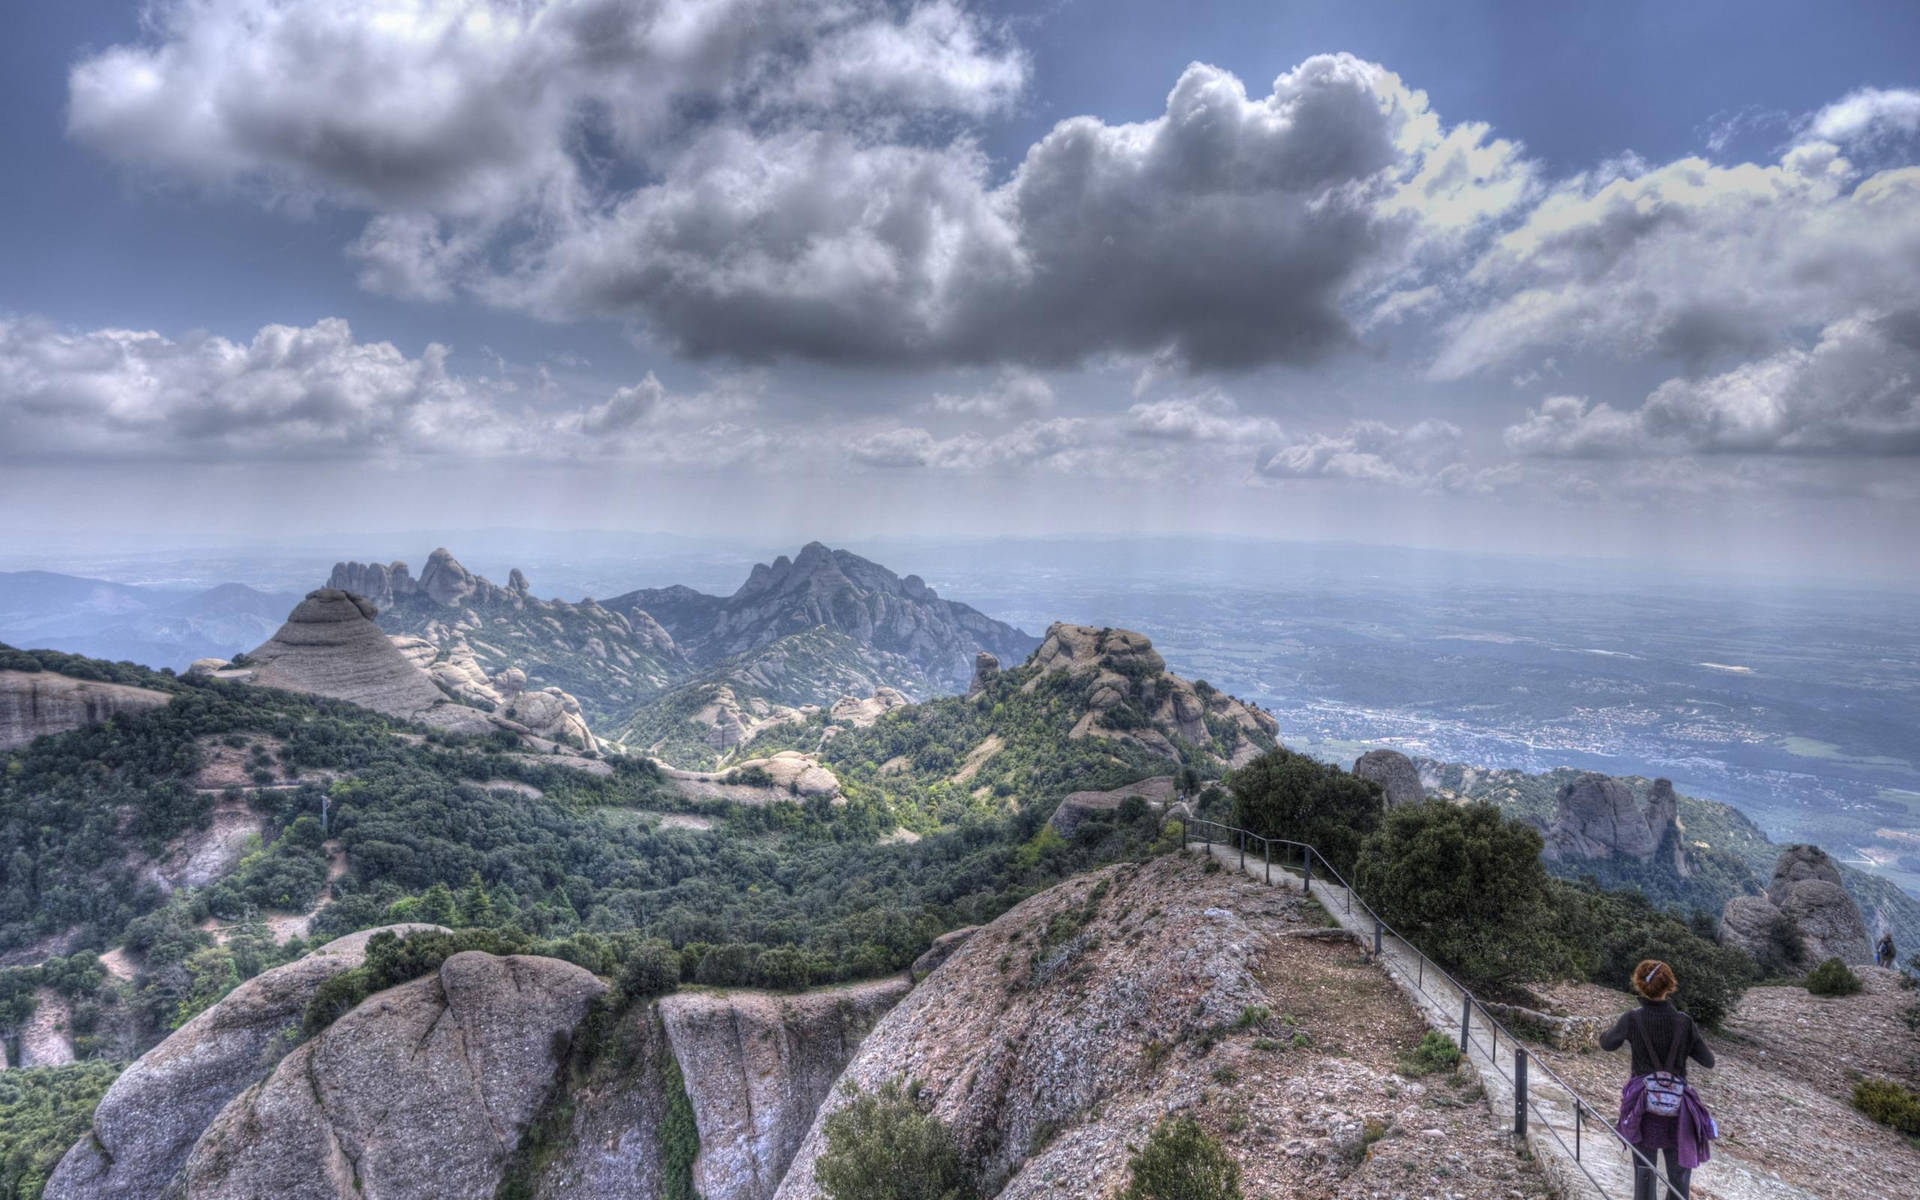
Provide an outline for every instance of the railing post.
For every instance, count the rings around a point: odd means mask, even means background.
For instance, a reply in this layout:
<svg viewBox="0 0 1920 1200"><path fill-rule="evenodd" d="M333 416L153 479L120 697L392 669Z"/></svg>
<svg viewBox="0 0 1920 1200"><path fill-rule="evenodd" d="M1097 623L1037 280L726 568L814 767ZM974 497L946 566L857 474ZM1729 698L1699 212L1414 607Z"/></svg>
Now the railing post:
<svg viewBox="0 0 1920 1200"><path fill-rule="evenodd" d="M1265 882L1271 886L1271 843L1270 839L1263 838L1263 858Z"/></svg>
<svg viewBox="0 0 1920 1200"><path fill-rule="evenodd" d="M1582 1135L1584 1104L1576 1096L1575 1107L1576 1112L1575 1135L1575 1147L1574 1147L1576 1163L1580 1162L1582 1149Z"/></svg>
<svg viewBox="0 0 1920 1200"><path fill-rule="evenodd" d="M1515 1122L1514 1131L1517 1136L1525 1138L1527 1131L1528 1085L1528 1051L1523 1047L1516 1047L1514 1051L1515 1073Z"/></svg>
<svg viewBox="0 0 1920 1200"><path fill-rule="evenodd" d="M1382 924L1376 917L1373 944L1373 954L1376 961L1381 957L1382 949Z"/></svg>
<svg viewBox="0 0 1920 1200"><path fill-rule="evenodd" d="M1418 965L1417 982L1417 989L1424 992L1424 968L1425 956L1416 950L1417 961Z"/></svg>
<svg viewBox="0 0 1920 1200"><path fill-rule="evenodd" d="M1463 1055L1470 1060L1470 1024L1473 1000L1471 994L1465 994L1463 1001L1463 1008L1461 1024L1461 1039L1460 1044Z"/></svg>
<svg viewBox="0 0 1920 1200"><path fill-rule="evenodd" d="M1246 832L1242 829L1239 836L1239 845L1240 857L1239 868L1244 874L1246 851Z"/></svg>
<svg viewBox="0 0 1920 1200"><path fill-rule="evenodd" d="M1303 895L1310 895L1312 878L1311 865L1311 852L1303 848Z"/></svg>

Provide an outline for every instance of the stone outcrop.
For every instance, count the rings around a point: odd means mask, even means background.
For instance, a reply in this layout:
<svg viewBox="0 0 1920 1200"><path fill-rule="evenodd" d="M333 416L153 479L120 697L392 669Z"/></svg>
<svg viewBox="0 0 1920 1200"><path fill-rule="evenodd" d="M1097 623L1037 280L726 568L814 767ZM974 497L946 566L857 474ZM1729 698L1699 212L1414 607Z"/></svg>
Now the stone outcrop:
<svg viewBox="0 0 1920 1200"><path fill-rule="evenodd" d="M819 627L850 636L866 646L906 657L937 686L957 692L968 685L977 654L983 650L1002 658L1023 659L1036 645L1034 637L965 605L941 598L916 575L901 577L857 555L814 542L795 555L756 565L743 585L730 597L708 596L683 587L639 590L608 601L608 606L620 612L644 611L657 618L699 663L715 662L756 650L788 635Z"/></svg>
<svg viewBox="0 0 1920 1200"><path fill-rule="evenodd" d="M1589 771L1564 784L1556 793L1556 814L1552 823L1543 827L1544 856L1550 861L1607 859L1618 856L1650 862L1671 831L1676 854L1684 857L1671 782L1656 781L1651 812L1642 812L1626 782Z"/></svg>
<svg viewBox="0 0 1920 1200"><path fill-rule="evenodd" d="M925 978L946 961L979 930L979 926L967 926L938 935L928 950L918 957L910 967L910 976L917 983Z"/></svg>
<svg viewBox="0 0 1920 1200"><path fill-rule="evenodd" d="M843 988L788 996L749 992L674 994L658 1003L669 1043L679 1063L700 1134L701 1151L694 1168L695 1188L705 1200L767 1200L774 1192L839 1075L874 1024L908 992L908 980L895 978Z"/></svg>
<svg viewBox="0 0 1920 1200"><path fill-rule="evenodd" d="M573 1032L605 986L582 968L558 959L466 952L452 955L436 973L374 995L281 1061L268 1078L231 1102L195 1145L183 1171L184 1193L199 1200L250 1200L268 1196L290 1200L427 1200L494 1196L524 1132L549 1095L567 1058Z"/></svg>
<svg viewBox="0 0 1920 1200"><path fill-rule="evenodd" d="M1865 922L1857 905L1845 891L1837 864L1819 847L1804 844L1788 847L1780 856L1765 895L1735 897L1725 906L1720 927L1721 940L1762 958L1769 950L1774 922L1782 915L1791 919L1802 934L1808 967L1835 956L1848 963L1870 963L1872 955Z"/></svg>
<svg viewBox="0 0 1920 1200"><path fill-rule="evenodd" d="M323 982L362 963L367 942L380 930L367 930L334 940L298 960L270 970L247 981L150 1050L117 1078L95 1111L91 1130L63 1158L46 1187L45 1200L153 1200L179 1171L199 1136L230 1101L262 1076L292 1044L307 1005ZM395 934L437 928L431 925L388 926Z"/></svg>
<svg viewBox="0 0 1920 1200"><path fill-rule="evenodd" d="M757 806L775 799L802 799L825 798L838 802L841 797L838 777L812 757L796 751L782 751L767 757L742 761L717 772L689 771L663 766L662 775L681 795L698 800L720 800Z"/></svg>
<svg viewBox="0 0 1920 1200"><path fill-rule="evenodd" d="M661 1200L666 1195L662 1128L668 1117L669 1089L677 1086L678 1068L672 1057L656 1007L639 1003L629 1007L606 1034L588 1074L573 1087L565 1102L569 1118L553 1149L524 1182L530 1200Z"/></svg>
<svg viewBox="0 0 1920 1200"><path fill-rule="evenodd" d="M870 698L860 699L845 697L835 702L829 711L829 720L836 725L857 728L869 727L886 713L910 703L907 697L892 687L879 687Z"/></svg>
<svg viewBox="0 0 1920 1200"><path fill-rule="evenodd" d="M981 651L976 655L973 674L966 695L967 699L975 699L984 693L992 680L998 676L1001 666L999 658L988 651Z"/></svg>
<svg viewBox="0 0 1920 1200"><path fill-rule="evenodd" d="M1354 763L1351 773L1380 785L1383 790L1388 808L1419 804L1425 800L1425 791L1417 769L1409 758L1400 752L1388 749L1374 749L1364 753Z"/></svg>
<svg viewBox="0 0 1920 1200"><path fill-rule="evenodd" d="M1130 796L1138 796L1151 805L1165 808L1173 803L1177 794L1176 779L1171 774L1144 779L1109 791L1083 791L1070 794L1064 798L1049 819L1049 824L1064 837L1070 837L1088 818L1097 814L1115 812Z"/></svg>
<svg viewBox="0 0 1920 1200"><path fill-rule="evenodd" d="M1040 672L1021 686L1028 691L1038 688L1041 676L1059 671L1092 676L1086 699L1086 712L1068 735L1073 738L1093 736L1136 745L1157 756L1177 759L1181 753L1174 739L1196 747L1216 744L1231 766L1241 766L1276 744L1278 726L1271 714L1201 683L1193 683L1167 672L1164 661L1145 636L1131 631L1056 623L1028 663Z"/></svg>
<svg viewBox="0 0 1920 1200"><path fill-rule="evenodd" d="M503 721L510 722L538 737L586 750L598 750L598 743L586 722L579 700L556 686L529 690L527 674L518 667L506 667L489 674L463 637L455 637L445 649L421 637L394 634L389 639L409 660L422 669L446 697L462 705L478 708Z"/></svg>
<svg viewBox="0 0 1920 1200"><path fill-rule="evenodd" d="M0 752L24 746L41 736L65 732L119 715L144 712L165 705L173 698L167 693L141 687L73 678L55 672L0 670Z"/></svg>

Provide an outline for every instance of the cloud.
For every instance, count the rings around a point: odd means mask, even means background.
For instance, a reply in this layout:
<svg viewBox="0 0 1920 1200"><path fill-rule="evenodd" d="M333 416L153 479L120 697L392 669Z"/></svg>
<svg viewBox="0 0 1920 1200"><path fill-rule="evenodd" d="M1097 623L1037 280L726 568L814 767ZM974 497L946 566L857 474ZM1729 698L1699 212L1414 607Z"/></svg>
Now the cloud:
<svg viewBox="0 0 1920 1200"><path fill-rule="evenodd" d="M1340 433L1313 435L1262 450L1254 462L1257 475L1276 480L1323 478L1420 487L1444 481L1460 487L1466 480L1458 471L1441 474L1454 465L1462 430L1446 421L1427 420L1402 428L1376 420L1356 420Z"/></svg>
<svg viewBox="0 0 1920 1200"><path fill-rule="evenodd" d="M1550 457L1590 457L1725 453L1751 454L1920 455L1920 309L1883 316L1854 316L1827 325L1811 347L1786 349L1708 377L1667 379L1630 412L1571 396L1551 397L1504 433L1507 445L1520 454Z"/></svg>
<svg viewBox="0 0 1920 1200"><path fill-rule="evenodd" d="M1807 124L1806 136L1815 140L1843 144L1872 142L1892 136L1920 134L1920 90L1862 88L1819 110Z"/></svg>
<svg viewBox="0 0 1920 1200"><path fill-rule="evenodd" d="M1269 418L1244 415L1231 397L1216 389L1195 396L1138 403L1127 411L1127 431L1132 437L1177 441L1254 442L1275 440L1281 436L1280 426Z"/></svg>
<svg viewBox="0 0 1920 1200"><path fill-rule="evenodd" d="M1391 71L1345 54L1311 57L1255 96L1232 73L1195 63L1175 81L1162 116L1132 125L1079 117L1057 124L998 182L966 124L1007 109L1023 91L1030 63L1004 30L951 0L892 5L871 0L157 0L145 42L113 47L77 63L69 76L71 135L130 165L368 213L367 228L349 249L366 288L424 300L463 294L552 318L627 318L687 356L839 362L1075 364L1108 354L1166 355L1189 368L1231 368L1319 359L1356 343L1349 305L1520 204L1534 185L1519 148L1473 123L1448 126Z"/></svg>
<svg viewBox="0 0 1920 1200"><path fill-rule="evenodd" d="M978 417L997 420L1034 416L1051 409L1055 401L1054 389L1040 376L1014 367L1002 371L992 387L965 395L945 393L937 395L926 406L932 411L949 415Z"/></svg>
<svg viewBox="0 0 1920 1200"><path fill-rule="evenodd" d="M981 472L1040 465L1067 471L1082 465L1088 452L1097 450L1099 432L1096 423L1076 418L1058 418L1045 421L1029 421L996 438L968 432L943 439L920 427L898 427L870 433L849 442L846 452L858 463L881 468L923 468L960 472Z"/></svg>
<svg viewBox="0 0 1920 1200"><path fill-rule="evenodd" d="M1920 168L1889 169L1862 180L1831 143L1815 142L1792 147L1775 165L1718 166L1694 158L1654 168L1629 160L1561 184L1476 260L1454 291L1463 313L1447 324L1430 374L1444 380L1463 378L1565 349L1626 361L1673 360L1693 374L1792 345L1797 335L1864 310L1893 311L1920 305Z"/></svg>

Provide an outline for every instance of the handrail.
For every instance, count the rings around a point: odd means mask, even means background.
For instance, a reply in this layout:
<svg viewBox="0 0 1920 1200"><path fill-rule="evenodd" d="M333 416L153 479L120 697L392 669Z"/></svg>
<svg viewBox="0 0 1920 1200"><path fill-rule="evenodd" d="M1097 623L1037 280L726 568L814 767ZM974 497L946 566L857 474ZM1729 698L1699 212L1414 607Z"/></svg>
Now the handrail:
<svg viewBox="0 0 1920 1200"><path fill-rule="evenodd" d="M1531 1111L1599 1193L1610 1200L1615 1197L1584 1163L1582 1151L1582 1130L1588 1117L1599 1123L1628 1154L1632 1163L1652 1173L1656 1186L1656 1198L1678 1196L1652 1159L1623 1137L1609 1121L1545 1063L1526 1053L1527 1062L1572 1098L1575 1112L1574 1144L1569 1146L1546 1112L1535 1103L1526 1085L1500 1066L1497 1053L1501 1033L1517 1048L1521 1040L1500 1023L1477 996L1402 934L1390 927L1312 844L1261 835L1211 819L1192 816L1181 818L1189 832L1197 826L1207 826L1231 836L1218 839L1225 846L1238 837L1244 872L1248 840L1260 842L1270 884L1273 846L1297 847L1303 866L1303 890L1310 895L1314 872L1312 861L1318 859L1324 880L1333 883L1345 892L1344 912L1351 914L1355 901L1375 925L1374 957L1378 960L1382 935L1394 937L1417 957L1420 966L1414 987L1422 994L1438 1000L1424 985L1428 973L1448 982L1462 997L1462 1053L1470 1058L1474 1049L1472 1012L1479 1010L1482 1027L1491 1030L1491 1045L1483 1052L1496 1073L1515 1089L1517 1098ZM1208 837L1209 854L1215 839ZM1522 1067L1523 1076L1531 1073Z"/></svg>

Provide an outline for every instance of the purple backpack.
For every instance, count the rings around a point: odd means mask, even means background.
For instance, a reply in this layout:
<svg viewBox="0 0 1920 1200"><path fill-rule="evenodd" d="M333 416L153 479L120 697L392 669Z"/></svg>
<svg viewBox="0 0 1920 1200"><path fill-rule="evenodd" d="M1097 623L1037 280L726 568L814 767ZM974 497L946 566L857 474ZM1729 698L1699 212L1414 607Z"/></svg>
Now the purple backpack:
<svg viewBox="0 0 1920 1200"><path fill-rule="evenodd" d="M1644 1113L1665 1117L1677 1116L1681 1110L1686 1084L1684 1079L1675 1073L1683 1049L1691 1040L1691 1022L1684 1014L1676 1013L1672 1042L1662 1068L1643 1076L1644 1088L1642 1106ZM1633 1034L1651 1062L1662 1062L1654 1053L1642 1020L1633 1023Z"/></svg>

